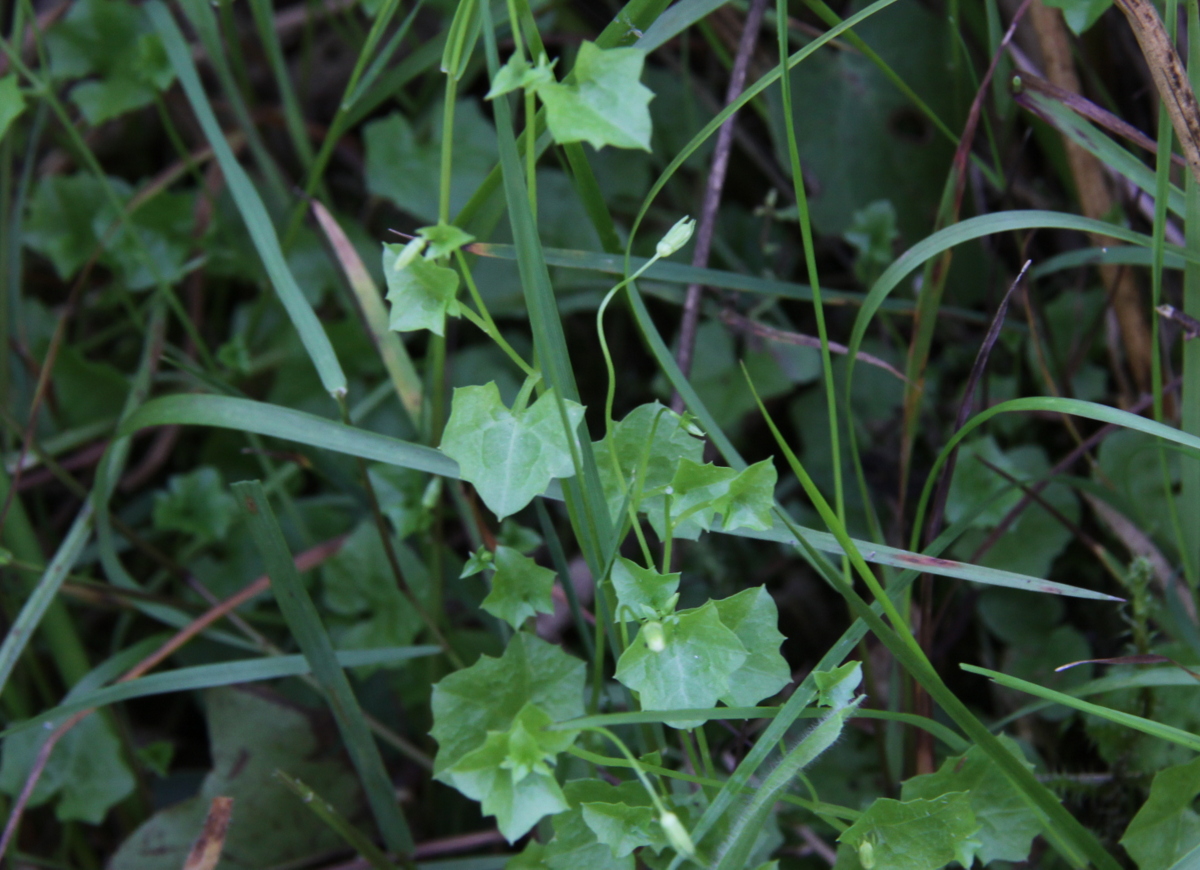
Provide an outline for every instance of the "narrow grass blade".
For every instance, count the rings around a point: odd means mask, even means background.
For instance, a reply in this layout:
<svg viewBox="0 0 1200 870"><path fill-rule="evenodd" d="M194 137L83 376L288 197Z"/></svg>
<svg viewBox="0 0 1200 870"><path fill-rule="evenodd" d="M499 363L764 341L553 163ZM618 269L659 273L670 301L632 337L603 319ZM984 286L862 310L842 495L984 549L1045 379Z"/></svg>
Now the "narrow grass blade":
<svg viewBox="0 0 1200 870"><path fill-rule="evenodd" d="M385 854L367 837L353 825L331 804L300 780L291 778L281 770L276 770L273 775L312 811L314 815L338 835L376 870L397 870Z"/></svg>
<svg viewBox="0 0 1200 870"><path fill-rule="evenodd" d="M1200 436L1190 434L1151 419L1116 408L1082 400L1053 397L1032 397L1003 402L978 414L952 436L942 450L930 471L921 495L913 527L917 529L922 528L926 506L938 473L953 449L974 430L998 414L1023 411L1044 411L1056 414L1068 414L1122 427L1157 437L1180 446L1194 462L1200 459Z"/></svg>
<svg viewBox="0 0 1200 870"><path fill-rule="evenodd" d="M271 404L233 397L188 394L162 397L146 403L127 419L118 431L120 437L149 426L180 424L218 427L270 436L380 462L392 464L453 478L459 477L457 463L437 450L353 427L321 417Z"/></svg>
<svg viewBox="0 0 1200 870"><path fill-rule="evenodd" d="M847 343L850 358L846 378L846 397L852 386L852 375L855 363L853 356L860 350L869 324L882 303L903 279L930 259L959 244L993 234L1032 229L1065 229L1088 233L1096 233L1147 248L1153 244L1150 237L1112 224L1079 216L1043 210L1015 210L969 218L932 234L911 247L893 262L877 279L857 315L850 339ZM1200 253L1190 253L1175 246L1167 248L1186 261L1200 262Z"/></svg>
<svg viewBox="0 0 1200 870"><path fill-rule="evenodd" d="M298 99L289 74L279 37L274 25L272 0L251 0L250 5L255 24L269 63L281 101L286 126L297 155L306 170L313 163L313 152Z"/></svg>
<svg viewBox="0 0 1200 870"><path fill-rule="evenodd" d="M530 324L539 364L548 385L554 388L563 420L566 426L564 400L578 400L579 396L563 329L534 217L528 200L523 170L513 130L511 111L506 97L493 101L503 184ZM577 535L590 567L598 577L603 564L603 555L614 534L589 438L583 436L579 441L578 474L562 483L568 505L575 515ZM484 26L489 68L498 66L498 53L488 10L484 7Z"/></svg>
<svg viewBox="0 0 1200 870"><path fill-rule="evenodd" d="M354 247L335 219L320 202L314 200L310 205L331 246L362 312L372 339L387 370L401 402L414 424L419 420L422 406L422 383L404 344L398 334L389 328L389 318L378 289Z"/></svg>
<svg viewBox="0 0 1200 870"><path fill-rule="evenodd" d="M394 789L368 725L317 611L298 573L261 483L249 480L231 487L239 501L246 522L265 563L279 607L326 697L382 835L390 850L410 853L415 843L395 798Z"/></svg>
<svg viewBox="0 0 1200 870"><path fill-rule="evenodd" d="M310 661L301 654L231 661L176 669L101 688L92 688L82 693L72 692L63 703L35 717L11 726L0 732L0 738L70 715L81 710L102 707L132 699L164 694L264 681L308 674L311 670ZM343 650L335 653L339 667L346 668L368 666L394 666L412 659L439 654L441 649L435 646L413 646L358 650Z"/></svg>
<svg viewBox="0 0 1200 870"><path fill-rule="evenodd" d="M228 186L257 251L286 311L319 375L324 389L336 398L344 397L347 387L347 381L324 329L296 282L285 260L274 226L258 192L230 149L206 95L191 57L190 50L169 10L158 0L152 0L145 7L164 44L169 58L200 125L220 165Z"/></svg>
<svg viewBox="0 0 1200 870"><path fill-rule="evenodd" d="M0 648L0 690L6 685L19 658L26 648L35 630L55 598L63 581L74 566L91 536L93 523L93 506L90 500L83 504L71 528L5 636Z"/></svg>
<svg viewBox="0 0 1200 870"><path fill-rule="evenodd" d="M693 24L727 3L729 0L681 0L664 13L643 33L635 44L636 47L648 53L661 46Z"/></svg>
<svg viewBox="0 0 1200 870"><path fill-rule="evenodd" d="M1105 248L1089 247L1062 253L1049 258L1031 270L1031 278L1036 280L1063 270L1103 264L1154 266L1154 255L1152 251L1140 247L1128 246L1112 246ZM1176 254L1166 254L1163 259L1163 266L1175 270L1184 269L1186 261Z"/></svg>
<svg viewBox="0 0 1200 870"><path fill-rule="evenodd" d="M1084 149L1115 173L1127 179L1146 193L1153 196L1156 188L1154 172L1132 153L1115 142L1091 123L1055 99L1031 90L1026 90L1020 96L1019 101L1033 112ZM1173 213L1182 216L1185 210L1184 193L1173 185L1169 189L1167 203Z"/></svg>
<svg viewBox="0 0 1200 870"><path fill-rule="evenodd" d="M1073 696L1049 689L1027 681L984 668L960 663L962 670L988 677L1000 685L1042 698L1082 712L1098 716L1133 729L1185 747L1200 753L1200 737L1189 732L1145 718L1081 700Z"/></svg>

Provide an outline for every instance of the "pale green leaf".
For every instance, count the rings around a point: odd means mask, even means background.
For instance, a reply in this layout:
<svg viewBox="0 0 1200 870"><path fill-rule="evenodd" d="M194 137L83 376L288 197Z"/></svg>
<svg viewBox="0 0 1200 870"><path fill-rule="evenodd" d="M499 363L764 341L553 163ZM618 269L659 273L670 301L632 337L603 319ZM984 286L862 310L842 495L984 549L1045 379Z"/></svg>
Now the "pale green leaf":
<svg viewBox="0 0 1200 870"><path fill-rule="evenodd" d="M550 768L556 756L574 742L577 732L543 730L553 721L550 716L534 704L526 704L504 731L489 731L482 746L459 759L455 765L444 771L443 777L466 796L481 802L483 814L496 816L498 828L510 843L523 835L543 817L566 810L569 805Z"/></svg>
<svg viewBox="0 0 1200 870"><path fill-rule="evenodd" d="M573 72L573 81L568 84L548 81L537 87L538 95L546 105L548 126L556 141L563 144L585 140L598 149L606 145L650 150L651 121L648 106L654 94L639 82L646 53L634 48L602 49L585 40L581 45Z"/></svg>
<svg viewBox="0 0 1200 870"><path fill-rule="evenodd" d="M969 803L980 825L976 838L981 842L977 857L985 866L996 860L1022 863L1028 858L1033 838L1042 830L1039 819L1010 780L976 745L963 755L947 759L937 772L911 778L902 785L902 797L905 801L920 798L930 799L952 792L967 792ZM1027 768L1032 769L1013 740L1003 735L999 739Z"/></svg>
<svg viewBox="0 0 1200 870"><path fill-rule="evenodd" d="M838 710L846 706L852 699L856 690L862 679L861 662L851 661L827 671L817 671L813 674L818 693L818 704Z"/></svg>
<svg viewBox="0 0 1200 870"><path fill-rule="evenodd" d="M713 602L718 612L721 622L736 635L748 652L747 660L731 675L727 692L720 699L729 706L754 706L762 700L775 694L791 680L790 668L779 650L785 638L778 630L778 613L774 600L763 586L747 589L731 597Z"/></svg>
<svg viewBox="0 0 1200 870"><path fill-rule="evenodd" d="M624 503L631 478L639 472L642 476L642 491L648 492L670 484L681 459L688 459L699 464L703 454L703 441L689 432L681 417L658 402L638 406L614 427L610 445L608 437L593 444L606 499L614 519ZM662 516L664 495L643 498L640 508L650 516Z"/></svg>
<svg viewBox="0 0 1200 870"><path fill-rule="evenodd" d="M595 833L587 823L581 807L556 815L552 820L555 836L545 849L544 856L545 865L554 870L634 870L636 863L632 854L616 858L611 847L599 841Z"/></svg>
<svg viewBox="0 0 1200 870"><path fill-rule="evenodd" d="M610 848L614 858L622 858L631 854L635 848L650 846L656 853L668 845L651 800L641 783L635 780L614 785L598 780L578 780L567 784L565 791L572 806L578 805L582 811L583 820L596 836L597 840Z"/></svg>
<svg viewBox="0 0 1200 870"><path fill-rule="evenodd" d="M874 858L874 866L885 870L936 870L955 860L969 868L980 845L977 836L980 826L971 808L967 792L956 792L928 800L899 801L886 798L878 798L855 823L839 835L838 841L860 850L862 843L868 843Z"/></svg>
<svg viewBox="0 0 1200 870"><path fill-rule="evenodd" d="M554 82L551 70L557 63L557 59L549 64L543 54L536 66L531 64L522 56L514 53L493 77L489 91L485 96L486 101L519 89L534 88Z"/></svg>
<svg viewBox="0 0 1200 870"><path fill-rule="evenodd" d="M383 268L388 290L386 296L390 308L389 327L395 331L427 329L438 335L444 335L445 316L459 316L459 306L455 299L459 284L459 275L454 269L436 264L420 256L415 257L401 268L396 268L397 259L405 246L397 244L384 244Z"/></svg>
<svg viewBox="0 0 1200 870"><path fill-rule="evenodd" d="M583 715L584 663L566 654L559 648L526 633L515 633L500 659L484 655L471 666L449 675L434 686L432 701L434 723L430 733L439 744L435 765L435 775L446 782L448 769L484 743L489 732L505 732L526 704L536 704L554 723Z"/></svg>
<svg viewBox="0 0 1200 870"><path fill-rule="evenodd" d="M656 619L666 617L673 611L675 594L679 585L680 573L661 574L652 568L644 568L623 557L618 557L613 565L610 577L618 599L617 619Z"/></svg>
<svg viewBox="0 0 1200 870"><path fill-rule="evenodd" d="M482 608L498 618L506 621L515 629L519 629L526 619L538 613L553 613L554 607L551 593L556 576L555 572L539 565L533 560L508 547L498 546L494 555L494 565L496 572L492 578L492 589L481 604Z"/></svg>
<svg viewBox="0 0 1200 870"><path fill-rule="evenodd" d="M1161 770L1154 777L1147 800L1129 824L1120 842L1138 865L1139 870L1167 870L1200 844L1200 817L1192 808L1200 789L1200 758L1190 762Z"/></svg>
<svg viewBox="0 0 1200 870"><path fill-rule="evenodd" d="M425 254L428 259L437 259L445 257L475 240L474 236L453 225L436 225L418 228L417 235L429 242Z"/></svg>
<svg viewBox="0 0 1200 870"><path fill-rule="evenodd" d="M458 462L462 479L473 484L484 502L501 519L525 507L537 495L542 493L553 479L573 476L574 470L571 454L571 444L563 427L553 390L548 390L531 405L515 414L503 405L495 381L486 385L456 388L441 445L441 451ZM565 400L572 440L584 414L584 406Z"/></svg>
<svg viewBox="0 0 1200 870"><path fill-rule="evenodd" d="M715 706L717 700L728 693L730 677L746 662L748 655L746 648L734 633L722 623L716 606L711 601L699 608L679 613L676 618L662 623L665 645L659 653L649 649L644 638L644 629L622 654L615 675L616 679L639 694L642 707L647 710L703 709ZM699 722L689 720L673 721L668 719L666 723L679 728L695 727Z"/></svg>

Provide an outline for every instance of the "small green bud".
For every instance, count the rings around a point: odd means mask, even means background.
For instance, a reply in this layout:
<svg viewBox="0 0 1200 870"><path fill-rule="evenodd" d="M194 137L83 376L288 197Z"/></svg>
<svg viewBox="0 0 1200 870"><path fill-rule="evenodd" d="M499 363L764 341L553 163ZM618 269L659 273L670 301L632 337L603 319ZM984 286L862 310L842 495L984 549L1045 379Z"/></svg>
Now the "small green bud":
<svg viewBox="0 0 1200 870"><path fill-rule="evenodd" d="M398 255L393 267L395 272L401 272L423 251L427 243L426 239L417 237L407 243Z"/></svg>
<svg viewBox="0 0 1200 870"><path fill-rule="evenodd" d="M656 249L656 255L660 258L668 257L684 246L691 239L697 222L689 217L684 217L677 222L658 243Z"/></svg>
<svg viewBox="0 0 1200 870"><path fill-rule="evenodd" d="M657 621L649 621L642 626L642 634L645 639L646 645L651 652L658 653L662 652L665 648L665 637L663 627L661 623Z"/></svg>
<svg viewBox="0 0 1200 870"><path fill-rule="evenodd" d="M671 845L678 853L689 856L694 854L695 848L690 835L675 813L667 811L660 816L659 821Z"/></svg>
<svg viewBox="0 0 1200 870"><path fill-rule="evenodd" d="M865 870L872 870L875 865L875 861L873 845L869 840L864 839L858 846L858 853L860 863Z"/></svg>

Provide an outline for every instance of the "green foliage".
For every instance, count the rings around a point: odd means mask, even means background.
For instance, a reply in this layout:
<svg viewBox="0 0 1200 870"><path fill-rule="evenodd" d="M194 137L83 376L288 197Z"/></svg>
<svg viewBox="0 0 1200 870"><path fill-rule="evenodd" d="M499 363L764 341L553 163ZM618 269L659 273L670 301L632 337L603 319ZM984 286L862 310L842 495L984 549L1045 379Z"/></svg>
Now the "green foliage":
<svg viewBox="0 0 1200 870"><path fill-rule="evenodd" d="M459 308L455 298L459 285L459 275L452 269L439 265L419 254L424 241L418 240L407 245L385 244L383 254L383 268L388 287L387 298L391 308L389 327L396 331L427 329L438 335L444 335L445 316L459 317Z"/></svg>
<svg viewBox="0 0 1200 870"><path fill-rule="evenodd" d="M1200 791L1200 758L1190 762L1160 770L1154 777L1147 800L1128 825L1121 842L1140 870L1165 870L1176 866L1200 845L1200 818L1192 807Z"/></svg>
<svg viewBox="0 0 1200 870"><path fill-rule="evenodd" d="M448 675L434 686L432 701L434 723L430 733L439 744L435 762L435 776L450 783L448 771L471 753L483 746L491 732L502 733L507 731L526 705L535 705L552 722L560 722L583 714L583 663L530 634L519 632L513 636L501 657L482 656L474 665Z"/></svg>
<svg viewBox="0 0 1200 870"><path fill-rule="evenodd" d="M515 629L519 629L526 619L538 613L553 613L554 609L551 592L556 576L554 572L538 565L533 560L506 546L498 546L495 552L493 564L496 570L492 578L492 589L481 604L482 608L498 618L506 621Z"/></svg>
<svg viewBox="0 0 1200 870"><path fill-rule="evenodd" d="M633 48L602 49L585 40L580 46L571 80L566 83L543 80L536 88L538 96L546 105L548 126L556 141L562 144L585 141L598 149L606 145L650 150L651 121L648 106L654 94L639 82L645 57L645 53Z"/></svg>
<svg viewBox="0 0 1200 870"><path fill-rule="evenodd" d="M182 532L204 541L219 541L225 538L236 516L237 508L233 498L226 489L218 470L205 465L186 475L175 475L168 482L166 491L155 494L153 519L156 529Z"/></svg>
<svg viewBox="0 0 1200 870"><path fill-rule="evenodd" d="M134 792L136 780L123 755L121 745L109 721L102 716L92 715L66 733L51 756L30 798L30 806L39 806L54 799L56 817L62 821L78 820L97 825L103 821L109 809ZM8 737L3 742L0 763L0 790L13 798L21 793L39 752L59 722L47 728L30 729Z"/></svg>
<svg viewBox="0 0 1200 870"><path fill-rule="evenodd" d="M905 801L920 799L930 800L946 794L965 792L972 812L979 824L979 829L971 836L979 841L977 856L984 867L995 861L1023 862L1029 856L1032 840L1041 830L1041 822L1008 778L977 746L962 755L946 759L936 773L911 778L903 784L902 797ZM1016 757L1023 759L1020 748L1010 738L1002 737L1002 741Z"/></svg>
<svg viewBox="0 0 1200 870"><path fill-rule="evenodd" d="M567 809L568 805L550 767L558 754L568 748L575 740L575 732L548 732L543 729L554 721L545 711L531 703L521 709L504 732L489 730L482 746L461 757L454 765L443 770L442 777L469 798L479 801L484 814L495 816L501 833L511 842L528 832L541 818Z"/></svg>
<svg viewBox="0 0 1200 870"><path fill-rule="evenodd" d="M838 841L851 849L839 849L837 868L856 870L856 865L866 870L876 867L900 870L937 870L955 859L965 867L970 867L981 845L978 835L981 827L971 808L969 795L965 792L953 792L930 799L919 798L901 801L885 798L877 799L854 824L839 834Z"/></svg>
<svg viewBox="0 0 1200 870"><path fill-rule="evenodd" d="M1080 35L1090 28L1107 9L1111 7L1113 0L1046 0L1046 5L1061 9L1066 23L1076 35Z"/></svg>
<svg viewBox="0 0 1200 870"><path fill-rule="evenodd" d="M0 78L0 141L4 137L12 123L25 111L26 103L19 86L18 77L13 73Z"/></svg>
<svg viewBox="0 0 1200 870"><path fill-rule="evenodd" d="M117 0L81 0L73 5L65 19L47 34L46 41L51 74L57 79L68 80L89 76L96 76L73 87L70 97L90 123L97 124L154 102L156 92L166 90L174 80L174 72L168 62L161 40L154 34L140 9Z"/></svg>
<svg viewBox="0 0 1200 870"><path fill-rule="evenodd" d="M576 428L582 420L585 408L574 402L564 399L569 433L565 431L553 390L548 390L528 407L509 409L502 403L495 381L486 385L458 388L454 392L451 413L443 435L441 450L457 462L463 479L473 484L486 505L501 519L525 507L537 495L542 494L553 479L573 476L574 468L571 452Z"/></svg>
<svg viewBox="0 0 1200 870"><path fill-rule="evenodd" d="M295 800L271 774L278 768L305 782L347 817L354 817L364 805L361 790L342 754L333 750L322 736L322 719L314 713L277 698L239 689L214 689L205 694L204 712L208 726L212 766L195 795L157 812L128 838L112 858L112 866L140 870L177 870L182 866L202 824L212 798L220 795L234 798L234 811L225 842L225 855L235 855L247 866L270 866L341 845L337 835L321 825L314 825L305 804Z"/></svg>

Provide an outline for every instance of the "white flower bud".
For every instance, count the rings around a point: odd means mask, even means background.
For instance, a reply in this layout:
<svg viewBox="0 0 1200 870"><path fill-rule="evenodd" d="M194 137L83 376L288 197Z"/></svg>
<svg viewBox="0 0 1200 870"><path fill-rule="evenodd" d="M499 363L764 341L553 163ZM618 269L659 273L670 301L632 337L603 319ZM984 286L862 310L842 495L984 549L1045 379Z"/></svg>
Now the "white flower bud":
<svg viewBox="0 0 1200 870"><path fill-rule="evenodd" d="M691 239L697 222L689 217L684 217L677 222L658 243L656 249L657 257L662 258L668 257L684 246Z"/></svg>
<svg viewBox="0 0 1200 870"><path fill-rule="evenodd" d="M671 845L678 853L689 856L694 854L695 848L690 835L675 813L668 811L660 815L659 822Z"/></svg>
<svg viewBox="0 0 1200 870"><path fill-rule="evenodd" d="M646 643L647 647L651 652L658 653L662 652L665 648L665 637L662 624L657 621L651 621L644 624L641 631Z"/></svg>
<svg viewBox="0 0 1200 870"><path fill-rule="evenodd" d="M399 272L403 271L424 249L427 243L426 239L417 236L407 243L397 256L393 267L394 271Z"/></svg>

